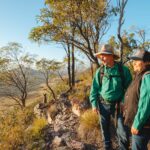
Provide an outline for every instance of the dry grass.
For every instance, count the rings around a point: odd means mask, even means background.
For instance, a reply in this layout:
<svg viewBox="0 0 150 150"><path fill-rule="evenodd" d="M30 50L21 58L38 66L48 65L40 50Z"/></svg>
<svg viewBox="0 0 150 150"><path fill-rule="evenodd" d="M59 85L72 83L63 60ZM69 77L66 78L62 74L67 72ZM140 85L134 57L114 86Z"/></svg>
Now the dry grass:
<svg viewBox="0 0 150 150"><path fill-rule="evenodd" d="M99 118L98 115L91 110L86 111L81 117L80 120L80 124L78 130L78 134L80 138L84 141L88 142L89 143L99 143L101 139L100 132L99 122Z"/></svg>
<svg viewBox="0 0 150 150"><path fill-rule="evenodd" d="M32 123L34 116L32 110L28 109L23 110L15 109L13 110L1 113L0 120L1 124L0 125L0 135L1 133L0 142L0 148L1 150L6 149L19 149L21 145L26 145L27 141L27 139L25 133L25 129Z"/></svg>
<svg viewBox="0 0 150 150"><path fill-rule="evenodd" d="M43 118L37 118L35 119L34 120L32 126L31 132L32 136L38 139L39 137L40 139L41 132L43 128L47 125L47 120Z"/></svg>
<svg viewBox="0 0 150 150"><path fill-rule="evenodd" d="M77 76L78 79L80 79L80 82L76 83L75 86L74 90L72 92L69 96L69 98L70 100L75 99L81 102L88 99L89 94L90 90L90 88L92 81L91 75L89 71L86 71L82 73Z"/></svg>

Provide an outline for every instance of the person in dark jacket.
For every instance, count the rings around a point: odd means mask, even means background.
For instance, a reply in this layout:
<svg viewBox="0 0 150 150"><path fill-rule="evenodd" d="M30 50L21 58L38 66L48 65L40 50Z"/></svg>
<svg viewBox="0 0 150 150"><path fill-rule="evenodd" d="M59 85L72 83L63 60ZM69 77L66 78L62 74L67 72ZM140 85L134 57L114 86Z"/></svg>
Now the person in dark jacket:
<svg viewBox="0 0 150 150"><path fill-rule="evenodd" d="M114 118L115 108L116 104L119 103L123 102L124 94L126 90L131 82L132 78L129 70L126 66L118 64L115 60L119 58L118 56L114 54L114 50L113 49L110 45L106 44L102 46L101 51L95 54L95 56L101 60L102 66L98 68L93 79L93 82L91 87L90 96L90 103L91 101L93 111L99 114L100 114L100 120L101 130L103 137L105 150L111 150L112 148L111 146L110 129L111 122L110 119L112 115ZM119 144L119 149L122 150L127 150L128 148L129 143L128 139L128 135L125 128L124 129L122 114L118 114L117 119L117 132Z"/></svg>
<svg viewBox="0 0 150 150"><path fill-rule="evenodd" d="M143 50L137 50L135 54L133 56L129 57L133 62L133 67L134 71L136 74L134 79L128 89L125 95L125 102L124 115L125 119L124 123L129 126L131 127L132 139L132 150L147 150L147 146L148 142L150 139L150 52Z"/></svg>

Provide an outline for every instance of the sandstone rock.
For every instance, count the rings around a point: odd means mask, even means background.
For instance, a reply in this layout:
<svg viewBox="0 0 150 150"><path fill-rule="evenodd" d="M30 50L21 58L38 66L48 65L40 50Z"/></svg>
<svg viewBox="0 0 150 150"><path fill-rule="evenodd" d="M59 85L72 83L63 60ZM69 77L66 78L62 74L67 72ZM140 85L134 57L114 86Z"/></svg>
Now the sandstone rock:
<svg viewBox="0 0 150 150"><path fill-rule="evenodd" d="M58 146L65 146L66 145L63 139L57 136L56 135L53 141L52 144L54 146L60 147Z"/></svg>
<svg viewBox="0 0 150 150"><path fill-rule="evenodd" d="M49 125L45 130L43 135L44 135L45 144L46 150L94 150L93 147L82 142L80 142L77 136L77 132L76 130L78 126L79 122L79 116L81 115L81 111L80 104L78 101L71 102L73 103L71 105L70 101L68 100L68 96L64 94L63 94L59 97L61 98L57 101L50 101L49 104L46 105L49 106L45 109L47 113L47 118ZM55 113L53 117L52 116L51 112L53 112ZM81 104L85 107L87 105L83 104ZM51 107L51 111L50 113L50 109ZM71 108L70 108L72 106L72 111Z"/></svg>
<svg viewBox="0 0 150 150"><path fill-rule="evenodd" d="M69 147L76 150L84 150L85 148L85 147L84 143L77 141L74 140L70 141L70 143L67 143L68 147Z"/></svg>
<svg viewBox="0 0 150 150"><path fill-rule="evenodd" d="M72 150L72 149L66 146L60 146L62 147L58 147L53 150Z"/></svg>
<svg viewBox="0 0 150 150"><path fill-rule="evenodd" d="M53 121L49 113L47 113L47 120L49 124L53 124Z"/></svg>

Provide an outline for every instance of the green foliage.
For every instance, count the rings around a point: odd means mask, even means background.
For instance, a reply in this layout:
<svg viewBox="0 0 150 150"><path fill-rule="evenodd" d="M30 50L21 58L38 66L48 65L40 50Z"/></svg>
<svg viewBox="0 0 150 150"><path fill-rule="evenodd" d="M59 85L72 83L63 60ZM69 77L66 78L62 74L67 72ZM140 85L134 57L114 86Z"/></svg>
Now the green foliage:
<svg viewBox="0 0 150 150"><path fill-rule="evenodd" d="M72 99L70 100L75 99L76 99L80 101L83 101L85 97L84 92L84 91L80 89L77 89L73 90L69 97L69 99Z"/></svg>
<svg viewBox="0 0 150 150"><path fill-rule="evenodd" d="M92 143L100 143L101 139L102 139L101 137L99 121L99 116L90 109L90 110L85 111L81 116L80 119L79 126L77 130L79 138L81 138L81 140L91 144ZM75 89L70 95L69 98L72 99L77 99L81 101L87 100L89 96L90 88L92 81L90 70L87 70L78 75L78 79L82 80L80 82L76 84Z"/></svg>
<svg viewBox="0 0 150 150"><path fill-rule="evenodd" d="M61 62L58 62L54 60L50 60L43 58L42 59L36 62L36 64L37 68L43 72L44 72L48 71L52 73L52 71L55 71L61 68L62 65Z"/></svg>
<svg viewBox="0 0 150 150"><path fill-rule="evenodd" d="M136 42L134 38L134 34L127 34L127 33L125 30L122 37L124 47L123 48L123 62L126 62L127 61L127 57L132 51L136 46ZM109 44L113 46L116 51L116 55L118 53L119 56L120 54L120 45L119 40L118 42L114 36L112 36L108 41Z"/></svg>
<svg viewBox="0 0 150 150"><path fill-rule="evenodd" d="M0 140L0 150L5 150L3 149L9 150L28 149L36 150L40 150L42 149L41 147L44 142L43 136L43 131L42 131L47 124L47 121L44 119L39 119L35 118L35 117L32 110L33 110L33 107L30 107L23 110L21 110L17 108L13 110L5 112L1 112L0 117L0 123L1 121L0 128L0 135L1 133Z"/></svg>
<svg viewBox="0 0 150 150"><path fill-rule="evenodd" d="M0 145L1 149L8 149L13 150L21 148L21 145L24 145L26 143L25 140L24 134L24 130L23 126L18 125L11 127L8 131L4 131L8 133L2 134L0 135L3 136L0 140L1 141L2 141Z"/></svg>
<svg viewBox="0 0 150 150"><path fill-rule="evenodd" d="M135 49L141 48L142 49L149 50L150 46L150 39L147 38L148 33L149 32L143 29L138 29L133 26L129 31L124 30L122 37L124 47L123 52L123 59L125 63L127 60L126 61L126 57L129 55L133 53ZM119 43L116 39L115 36L112 36L108 41L108 43L114 47L115 49L120 51L119 47Z"/></svg>
<svg viewBox="0 0 150 150"><path fill-rule="evenodd" d="M62 67L62 63L60 62L58 62L54 60L48 60L44 58L36 62L36 65L37 67L41 72L44 76L45 80L45 82L48 92L52 94L52 96L56 101L56 96L55 92L56 93L54 89L53 91L53 86L50 84L54 84L51 82L55 82L53 81L54 79L55 76L56 78L57 73L61 68Z"/></svg>
<svg viewBox="0 0 150 150"><path fill-rule="evenodd" d="M69 88L65 81L60 81L60 80L59 78L57 82L56 80L56 86L55 84L54 89L56 93L56 95L59 95L63 92L67 91Z"/></svg>
<svg viewBox="0 0 150 150"><path fill-rule="evenodd" d="M38 118L34 119L32 126L31 133L31 135L34 137L32 138L39 139L40 139L42 134L41 133L42 129L47 125L47 123L46 119L42 118Z"/></svg>
<svg viewBox="0 0 150 150"><path fill-rule="evenodd" d="M35 56L27 54L23 52L23 48L21 44L14 42L10 42L12 43L9 43L5 46L0 48L0 56L1 54L0 61L0 80L2 88L3 89L0 94L2 94L12 100L16 102L14 103L18 105L22 108L26 106L26 100L28 95L29 89L32 85L33 87L33 78L31 75L31 68L35 60Z"/></svg>
<svg viewBox="0 0 150 150"><path fill-rule="evenodd" d="M109 6L109 2L106 0L85 1L83 0L62 0L64 1L56 0L58 1L50 0L46 0L45 5L46 3L47 7L41 10L41 14L37 17L38 21L43 25L33 28L31 31L29 37L32 41L39 42L51 42L53 41L65 44L67 45L68 43L73 45L84 53L94 62L98 63L97 59L95 58L93 54L98 51L98 49L100 42L101 38L105 35L109 27L109 18L117 14L117 9Z"/></svg>
<svg viewBox="0 0 150 150"><path fill-rule="evenodd" d="M87 70L83 72L78 75L77 74L77 78L81 81L78 83L77 82L74 89L69 96L69 99L77 99L81 101L88 100L89 95L90 91L90 88L92 81L91 75L89 70Z"/></svg>

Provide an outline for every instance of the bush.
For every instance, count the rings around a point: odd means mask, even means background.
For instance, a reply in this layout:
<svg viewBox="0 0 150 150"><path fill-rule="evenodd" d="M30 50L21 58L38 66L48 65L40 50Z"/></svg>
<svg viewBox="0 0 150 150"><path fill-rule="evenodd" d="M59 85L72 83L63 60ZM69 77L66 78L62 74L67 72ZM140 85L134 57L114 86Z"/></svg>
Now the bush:
<svg viewBox="0 0 150 150"><path fill-rule="evenodd" d="M98 144L101 139L100 132L99 118L98 115L91 110L87 110L83 115L81 115L79 128L78 129L78 134L81 139L86 142L90 143L94 143L97 142Z"/></svg>
<svg viewBox="0 0 150 150"><path fill-rule="evenodd" d="M81 117L80 121L82 124L83 125L87 128L91 129L92 128L99 128L99 118L97 114L90 109L91 110L87 110Z"/></svg>
<svg viewBox="0 0 150 150"><path fill-rule="evenodd" d="M0 136L3 136L1 140L2 140L0 145L1 149L14 150L21 148L21 146L26 144L24 136L24 130L23 126L17 125L11 128L3 134Z"/></svg>
<svg viewBox="0 0 150 150"><path fill-rule="evenodd" d="M33 122L32 128L31 131L31 135L34 137L32 138L39 139L42 137L42 133L41 133L43 128L47 125L47 123L46 119L42 118L36 118Z"/></svg>
<svg viewBox="0 0 150 150"><path fill-rule="evenodd" d="M56 96L58 99L57 95L58 96L62 93L67 91L69 88L69 87L66 82L63 81L59 79L55 80L55 83L51 86ZM46 87L48 94L47 92L48 96L47 94L49 100L53 99L53 96L50 90Z"/></svg>
<svg viewBox="0 0 150 150"><path fill-rule="evenodd" d="M71 93L69 97L69 99L77 99L81 102L86 101L84 100L88 100L89 95L90 91L90 89L92 81L91 75L89 71L86 71L84 72L80 74L79 73L77 77L79 81L79 82L75 84L75 88L74 89Z"/></svg>
<svg viewBox="0 0 150 150"><path fill-rule="evenodd" d="M0 135L1 133L0 140L0 149L4 149L11 150L21 149L21 147L26 145L27 144L27 140L25 135L25 131L28 126L32 123L34 117L33 113L31 109L27 109L21 110L17 108L16 109L2 113L0 119L1 124L0 125Z"/></svg>

